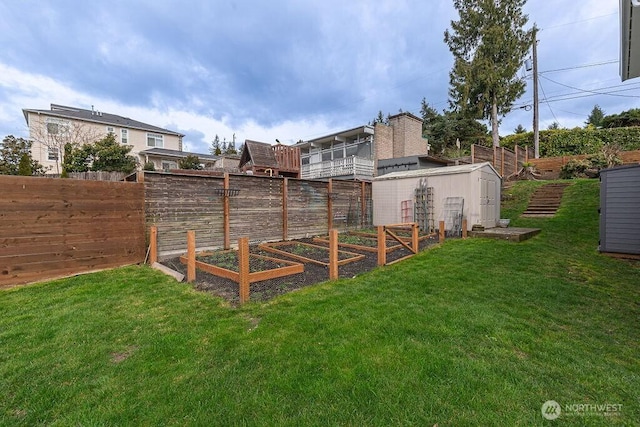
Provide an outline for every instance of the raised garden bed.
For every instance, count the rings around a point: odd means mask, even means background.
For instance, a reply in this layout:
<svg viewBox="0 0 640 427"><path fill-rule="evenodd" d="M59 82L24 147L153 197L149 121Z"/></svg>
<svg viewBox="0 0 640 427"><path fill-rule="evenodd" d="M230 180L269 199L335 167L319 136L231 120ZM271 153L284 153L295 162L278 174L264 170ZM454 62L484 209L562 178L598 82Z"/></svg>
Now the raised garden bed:
<svg viewBox="0 0 640 427"><path fill-rule="evenodd" d="M252 283L287 276L304 272L304 265L297 262L286 260L250 253L249 256L249 282ZM226 278L238 283L240 279L238 256L238 251L228 250L230 251L203 252L196 255L196 268L219 277ZM187 265L187 257L183 255L180 260L183 264Z"/></svg>
<svg viewBox="0 0 640 427"><path fill-rule="evenodd" d="M297 241L284 241L286 242L267 243L259 245L260 249L297 260L306 263L312 263L324 266L329 266L329 248L325 246L321 246ZM338 266L340 266L363 259L365 255L356 253L338 250Z"/></svg>
<svg viewBox="0 0 640 427"><path fill-rule="evenodd" d="M340 247L375 253L377 253L377 243L378 245L377 235L350 232L348 233L339 234L338 239L338 243ZM386 239L386 251L389 252L401 248L402 246L392 239ZM313 241L318 243L329 244L329 240L328 236L323 236L314 238Z"/></svg>

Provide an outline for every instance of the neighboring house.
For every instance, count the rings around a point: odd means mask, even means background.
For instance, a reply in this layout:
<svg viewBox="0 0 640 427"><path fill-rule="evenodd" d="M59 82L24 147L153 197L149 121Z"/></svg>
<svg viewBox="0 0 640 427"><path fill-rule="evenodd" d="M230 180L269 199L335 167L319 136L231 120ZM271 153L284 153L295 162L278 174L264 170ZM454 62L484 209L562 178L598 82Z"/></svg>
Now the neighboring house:
<svg viewBox="0 0 640 427"><path fill-rule="evenodd" d="M422 137L422 120L413 114L405 112L389 117L389 124L366 125L335 133L311 140L298 143L294 146L300 148L301 154L301 177L306 179L329 178L334 178L371 180L375 176L379 161L386 159L403 158L413 156L426 156L428 152L427 140Z"/></svg>
<svg viewBox="0 0 640 427"><path fill-rule="evenodd" d="M176 152L181 152L183 134L113 114L104 113L93 109L89 110L73 107L51 104L50 110L22 109L29 129L30 138L33 142L32 149L33 158L48 168L50 173L59 173L65 144L70 142L79 144L92 143L104 137L109 133L113 133L120 143L132 146L132 153L143 166L147 158L144 152L150 149L166 149ZM158 168L162 168L162 157L153 155L154 163L157 161ZM175 161L174 157L167 157L166 161Z"/></svg>
<svg viewBox="0 0 640 427"><path fill-rule="evenodd" d="M620 0L620 22L621 26L620 51L620 73L622 81L640 76L640 0Z"/></svg>
<svg viewBox="0 0 640 427"><path fill-rule="evenodd" d="M177 169L179 168L178 164L180 160L185 158L190 155L193 155L198 157L204 169L214 169L217 165L220 156L206 154L194 153L163 148L151 148L141 151L139 154L142 164L153 163L155 170L166 170Z"/></svg>
<svg viewBox="0 0 640 427"><path fill-rule="evenodd" d="M300 151L297 147L287 146L281 144L271 145L267 143L248 140L246 140L244 146L240 159L239 168L244 172L265 176L279 176L295 178L300 178Z"/></svg>

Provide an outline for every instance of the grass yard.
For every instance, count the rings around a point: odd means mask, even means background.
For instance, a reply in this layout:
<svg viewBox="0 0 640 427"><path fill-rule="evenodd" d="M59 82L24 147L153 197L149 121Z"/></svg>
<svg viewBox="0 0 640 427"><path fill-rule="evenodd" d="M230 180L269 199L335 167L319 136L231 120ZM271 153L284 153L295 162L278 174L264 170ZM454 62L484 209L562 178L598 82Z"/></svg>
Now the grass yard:
<svg viewBox="0 0 640 427"><path fill-rule="evenodd" d="M515 195L502 212L516 226L543 228L541 235L520 244L480 239L453 240L401 263L352 279L318 285L265 302L234 308L146 267L130 267L0 292L0 425L413 425L637 425L640 420L640 264L598 255L598 182L577 181L565 191L564 203L554 219L517 219L536 183L521 183L509 191ZM568 414L564 406L575 404L622 404L616 417ZM559 402L564 411L558 420L548 421L541 416L541 405L550 399Z"/></svg>

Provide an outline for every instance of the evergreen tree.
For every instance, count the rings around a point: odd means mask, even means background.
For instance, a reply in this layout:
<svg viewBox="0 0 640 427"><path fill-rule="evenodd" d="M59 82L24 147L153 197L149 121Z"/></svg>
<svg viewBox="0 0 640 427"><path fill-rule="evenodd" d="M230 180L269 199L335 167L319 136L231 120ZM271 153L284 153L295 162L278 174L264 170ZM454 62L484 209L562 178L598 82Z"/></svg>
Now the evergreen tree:
<svg viewBox="0 0 640 427"><path fill-rule="evenodd" d="M523 27L529 20L522 10L526 0L454 0L454 5L458 12L460 20L451 22L451 30L445 30L444 39L454 57L454 64L450 76L450 86L449 93L451 106L457 111L474 118L490 120L493 145L499 147L499 117L509 113L514 102L525 92L525 82L516 75L532 43L532 30L525 31Z"/></svg>
<svg viewBox="0 0 640 427"><path fill-rule="evenodd" d="M561 128L560 124L556 121L555 121L549 125L547 129L550 130L557 130Z"/></svg>
<svg viewBox="0 0 640 427"><path fill-rule="evenodd" d="M70 172L100 171L129 173L135 170L137 166L137 161L130 153L132 146L122 145L117 142L114 133L109 133L103 138L92 144L84 144L80 146L76 144L67 143L65 146L65 154L63 164L63 169L66 173Z"/></svg>
<svg viewBox="0 0 640 427"><path fill-rule="evenodd" d="M195 155L190 154L183 158L178 161L178 165L180 169L201 170L203 169L199 157Z"/></svg>
<svg viewBox="0 0 640 427"><path fill-rule="evenodd" d="M525 128L520 124L518 124L518 126L514 129L514 133L516 134L520 134L525 133L527 132Z"/></svg>
<svg viewBox="0 0 640 427"><path fill-rule="evenodd" d="M37 161L31 157L31 142L22 138L17 138L12 135L7 135L0 144L0 174L7 175L44 175L44 167Z"/></svg>
<svg viewBox="0 0 640 427"><path fill-rule="evenodd" d="M596 104L593 108L587 119L587 120L584 125L592 125L596 127L602 127L603 120L605 116L603 110Z"/></svg>
<svg viewBox="0 0 640 427"><path fill-rule="evenodd" d="M213 141L212 141L210 150L210 154L218 156L222 154L222 150L221 149L219 136L216 134Z"/></svg>

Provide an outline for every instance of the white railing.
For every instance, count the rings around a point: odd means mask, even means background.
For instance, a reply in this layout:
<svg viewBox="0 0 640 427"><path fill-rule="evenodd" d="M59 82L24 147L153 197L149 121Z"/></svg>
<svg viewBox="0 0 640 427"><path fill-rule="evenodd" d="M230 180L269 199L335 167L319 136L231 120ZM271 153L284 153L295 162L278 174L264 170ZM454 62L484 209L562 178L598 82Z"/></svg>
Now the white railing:
<svg viewBox="0 0 640 427"><path fill-rule="evenodd" d="M374 169L374 162L373 160L353 156L344 158L306 165L302 165L301 178L306 179L328 178L329 177L344 176L363 177L361 176L373 177Z"/></svg>

